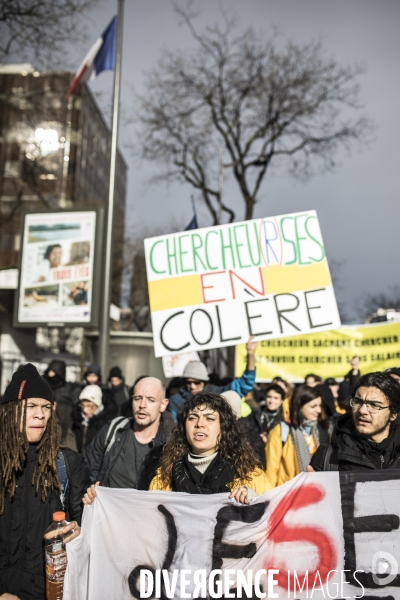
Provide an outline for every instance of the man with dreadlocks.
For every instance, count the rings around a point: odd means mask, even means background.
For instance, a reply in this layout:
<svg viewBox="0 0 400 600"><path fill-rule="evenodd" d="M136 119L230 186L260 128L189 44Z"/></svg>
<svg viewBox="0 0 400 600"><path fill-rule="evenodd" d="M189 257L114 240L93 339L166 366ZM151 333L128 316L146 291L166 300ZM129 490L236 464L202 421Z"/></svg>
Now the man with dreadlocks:
<svg viewBox="0 0 400 600"><path fill-rule="evenodd" d="M239 503L247 504L258 495L272 488L259 460L250 446L246 443L246 436L229 403L224 397L213 392L198 392L184 403L178 416L178 424L172 432L170 441L164 446L160 461L160 465L150 485L150 490L174 491L195 494L213 494L226 492Z"/></svg>
<svg viewBox="0 0 400 600"><path fill-rule="evenodd" d="M71 532L64 541L68 542L79 535L82 510L81 498L89 482L88 472L82 457L77 453L67 448L60 449L60 438L52 391L49 385L40 375L34 365L26 364L16 371L1 400L0 415L0 600L45 600L45 584L43 534L52 521L53 511L64 510L71 521L64 529L65 533ZM65 478L61 477L60 462L64 467Z"/></svg>

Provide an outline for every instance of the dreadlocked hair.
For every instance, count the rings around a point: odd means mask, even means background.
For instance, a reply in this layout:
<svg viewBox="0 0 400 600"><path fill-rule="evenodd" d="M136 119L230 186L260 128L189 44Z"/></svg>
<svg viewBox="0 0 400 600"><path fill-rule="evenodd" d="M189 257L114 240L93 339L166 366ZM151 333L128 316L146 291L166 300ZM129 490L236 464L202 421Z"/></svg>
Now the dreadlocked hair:
<svg viewBox="0 0 400 600"><path fill-rule="evenodd" d="M220 433L218 443L218 450L220 459L231 465L236 473L236 478L244 482L256 467L262 468L258 458L246 440L246 434L227 400L215 392L199 392L184 402L178 415L177 425L172 432L170 441L165 444L160 458L159 473L161 484L166 487L172 485L172 478L174 463L188 452L192 451L186 436L186 423L189 413L200 406L204 406L219 414L220 424Z"/></svg>
<svg viewBox="0 0 400 600"><path fill-rule="evenodd" d="M26 433L27 400L11 401L0 406L0 428L1 432L0 441L0 516L4 511L5 498L7 494L11 501L15 494L17 474L23 470L27 452L29 448L29 443ZM37 460L32 477L32 483L37 493L41 486L41 499L43 503L46 499L49 490L62 490L58 479L57 458L60 441L60 437L57 419L53 409L44 433L36 448Z"/></svg>

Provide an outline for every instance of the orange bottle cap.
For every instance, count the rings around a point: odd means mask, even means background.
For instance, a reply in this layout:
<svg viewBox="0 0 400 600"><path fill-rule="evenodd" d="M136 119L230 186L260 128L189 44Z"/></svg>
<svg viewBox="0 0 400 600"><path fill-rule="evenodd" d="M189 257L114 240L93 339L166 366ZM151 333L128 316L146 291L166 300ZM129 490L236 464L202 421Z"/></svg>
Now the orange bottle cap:
<svg viewBox="0 0 400 600"><path fill-rule="evenodd" d="M65 512L59 511L53 513L53 520L57 522L59 522L65 520L66 514L65 516Z"/></svg>

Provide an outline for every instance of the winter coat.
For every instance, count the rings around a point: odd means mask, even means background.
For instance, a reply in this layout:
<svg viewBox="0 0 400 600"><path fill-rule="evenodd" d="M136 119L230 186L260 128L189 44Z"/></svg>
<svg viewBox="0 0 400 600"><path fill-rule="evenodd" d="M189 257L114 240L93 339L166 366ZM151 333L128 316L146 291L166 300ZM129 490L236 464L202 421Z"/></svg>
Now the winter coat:
<svg viewBox="0 0 400 600"><path fill-rule="evenodd" d="M267 476L273 487L279 486L292 479L301 472L291 431L288 436L287 440L283 442L281 436L281 425L279 424L269 433L267 444L265 448L266 460L267 467L266 470ZM318 424L319 435L321 443L327 440L327 432Z"/></svg>
<svg viewBox="0 0 400 600"><path fill-rule="evenodd" d="M264 471L257 466L248 476L245 480L235 479L228 485L229 488L232 492L242 486L246 486L252 488L259 495L269 490L273 487L270 483ZM170 492L172 487L161 485L159 469L155 476L152 480L148 489L151 491L165 491Z"/></svg>
<svg viewBox="0 0 400 600"><path fill-rule="evenodd" d="M118 386L114 386L109 383L109 387L108 388L113 397L115 403L119 410L121 406L125 405L127 402L131 402L131 394L129 393L129 389L125 382L123 377L121 382Z"/></svg>
<svg viewBox="0 0 400 600"><path fill-rule="evenodd" d="M86 449L84 456L89 469L90 477L92 483L99 481L102 486L108 486L109 482L109 474L128 437L130 429L133 427L133 419L130 419L128 423L123 427L117 428L116 433L115 441L107 453L104 453L107 436L109 429L109 424L105 425L97 434ZM162 448L169 439L174 423L172 417L164 412L161 415L160 424L156 436L152 442L152 446L142 465L137 478L136 489L143 490L147 490L152 479L157 469Z"/></svg>
<svg viewBox="0 0 400 600"><path fill-rule="evenodd" d="M243 397L254 388L255 382L255 370L250 370L246 369L241 377L223 386L218 386L211 384L206 384L204 388L204 392L214 392L221 395L224 391L233 390L237 392L242 397ZM170 397L167 409L173 416L176 421L177 416L182 405L186 399L190 398L192 394L184 387L182 387L179 392L175 393Z"/></svg>
<svg viewBox="0 0 400 600"><path fill-rule="evenodd" d="M73 399L79 386L66 381L66 369L65 362L61 360L52 360L49 365L44 374L44 378L49 384L52 390L54 398L57 404L56 410L58 418L63 429L71 429L73 420L72 417ZM51 370L56 373L56 377L50 378L47 373Z"/></svg>
<svg viewBox="0 0 400 600"><path fill-rule="evenodd" d="M59 423L59 429L61 444L61 446L69 448L77 453L78 449L77 448L76 437L72 430L68 429L63 429Z"/></svg>
<svg viewBox="0 0 400 600"><path fill-rule="evenodd" d="M252 410L252 412L245 418L241 420L247 432L247 439L261 461L264 469L266 468L265 444L260 435L262 433L268 434L273 428L283 420L283 414L282 407L279 408L274 415L270 417L267 409L265 405L264 405Z"/></svg>
<svg viewBox="0 0 400 600"><path fill-rule="evenodd" d="M392 426L389 436L379 444L367 440L359 435L354 425L352 414L345 414L339 420L332 436L331 444L322 444L312 458L311 465L315 471L333 470L346 471L369 471L373 469L400 469L400 426ZM329 447L329 453L327 459L326 458Z"/></svg>
<svg viewBox="0 0 400 600"><path fill-rule="evenodd" d="M73 418L73 426L72 430L75 435L77 444L78 452L83 453L87 447L101 429L110 421L117 416L117 408L111 393L107 392L103 394L103 399L102 399L104 407L100 413L94 415L88 420L88 424L85 425L82 412L78 406L74 407Z"/></svg>
<svg viewBox="0 0 400 600"><path fill-rule="evenodd" d="M59 492L55 490L49 493L45 502L41 502L41 489L36 493L35 488L31 483L33 471L37 460L36 446L31 446L28 451L25 465L23 470L17 479L17 486L14 498L11 503L6 495L4 512L0 517L0 595L7 592L15 595L22 600L45 600L44 550L43 538L45 531L52 521L52 513L62 509ZM63 451L66 462L70 488L69 497L68 519L76 521L80 524L83 509L82 498L89 484L88 472L82 456L65 447Z"/></svg>

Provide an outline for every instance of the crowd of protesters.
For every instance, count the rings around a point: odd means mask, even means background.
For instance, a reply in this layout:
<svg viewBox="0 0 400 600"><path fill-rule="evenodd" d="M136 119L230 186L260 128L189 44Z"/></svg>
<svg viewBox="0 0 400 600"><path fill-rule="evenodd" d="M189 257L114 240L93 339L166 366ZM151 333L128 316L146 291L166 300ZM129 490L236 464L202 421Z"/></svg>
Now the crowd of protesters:
<svg viewBox="0 0 400 600"><path fill-rule="evenodd" d="M350 361L350 369L341 382L309 373L297 386L277 376L271 383L256 383L255 362L256 344L251 338L247 345L247 367L240 378L222 380L201 362L188 363L181 378L172 379L166 390L162 380L149 376L139 377L130 390L118 365L112 368L105 383L98 365L88 365L81 385L66 382L66 364L60 360L52 360L42 377L32 364L21 366L14 374L0 402L0 600L45 600L42 536L56 510L64 510L70 523L65 527L67 543L79 535L83 505L95 502L97 486L205 494L226 493L237 503L248 504L258 495L290 480L301 472L385 469L400 468L400 367L381 372L360 374L358 356Z"/></svg>

